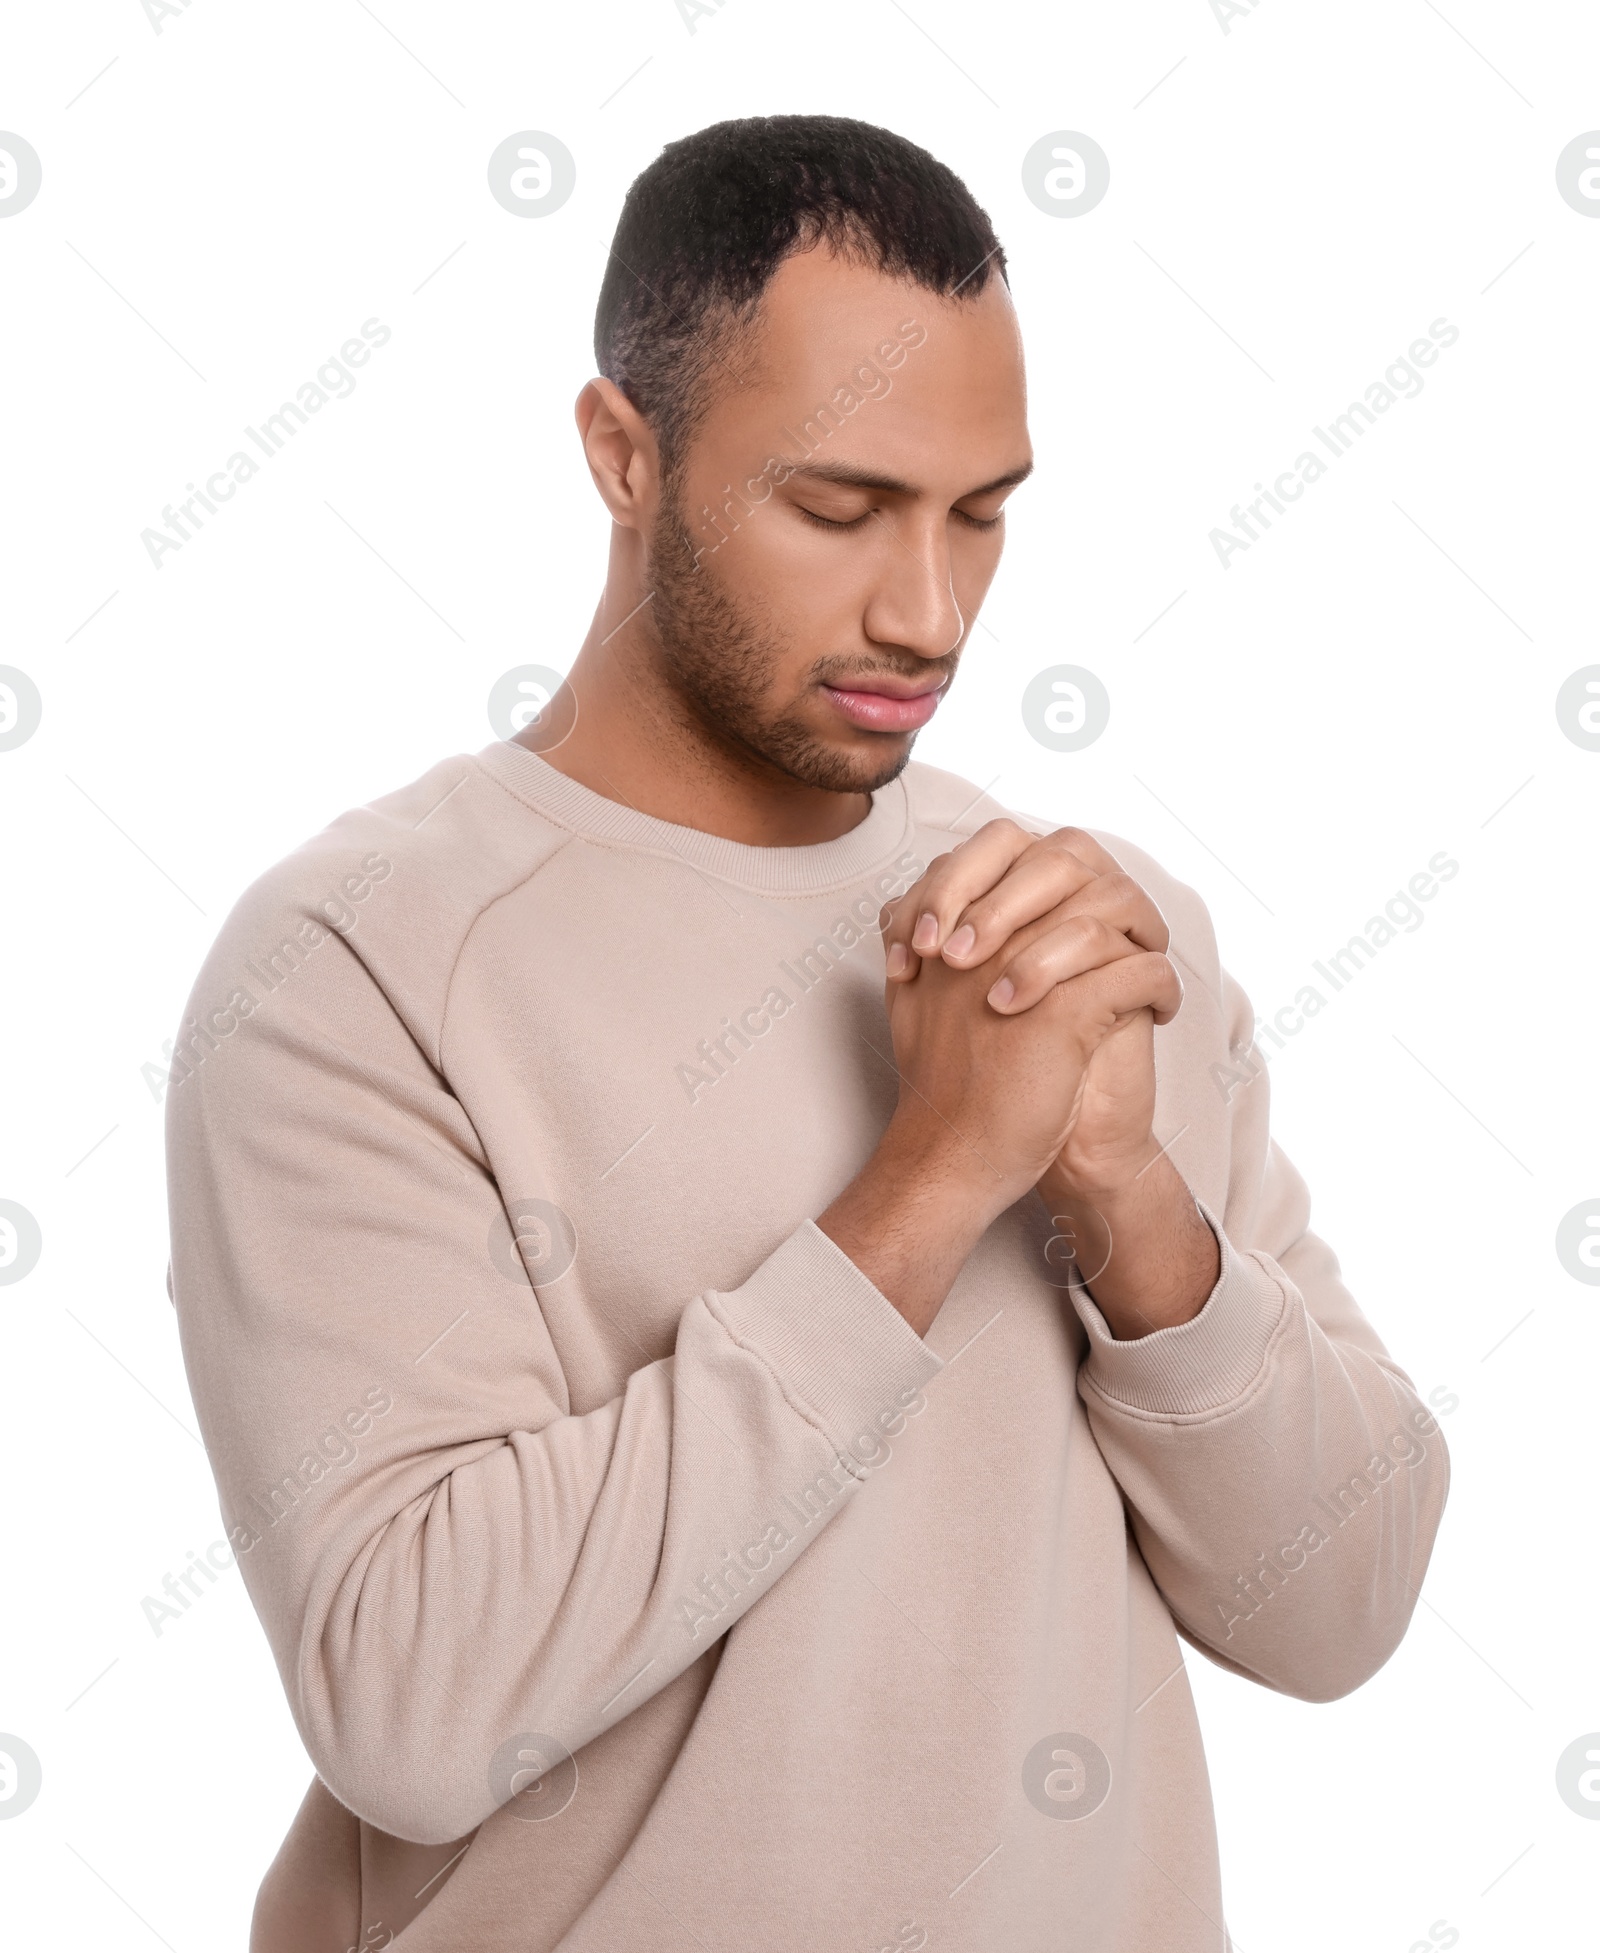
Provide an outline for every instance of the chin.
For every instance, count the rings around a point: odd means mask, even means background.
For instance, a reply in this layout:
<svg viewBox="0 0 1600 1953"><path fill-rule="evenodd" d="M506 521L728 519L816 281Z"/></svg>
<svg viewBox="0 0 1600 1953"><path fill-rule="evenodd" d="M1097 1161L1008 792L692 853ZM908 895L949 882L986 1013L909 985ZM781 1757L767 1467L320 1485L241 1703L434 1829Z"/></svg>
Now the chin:
<svg viewBox="0 0 1600 1953"><path fill-rule="evenodd" d="M911 759L915 734L877 735L869 747L832 743L808 734L799 739L784 736L785 729L779 728L767 749L767 755L791 777L820 790L841 793L873 793L896 779Z"/></svg>
<svg viewBox="0 0 1600 1953"><path fill-rule="evenodd" d="M915 740L913 736L904 738L893 755L879 754L864 756L857 763L857 791L872 793L896 780L911 759Z"/></svg>

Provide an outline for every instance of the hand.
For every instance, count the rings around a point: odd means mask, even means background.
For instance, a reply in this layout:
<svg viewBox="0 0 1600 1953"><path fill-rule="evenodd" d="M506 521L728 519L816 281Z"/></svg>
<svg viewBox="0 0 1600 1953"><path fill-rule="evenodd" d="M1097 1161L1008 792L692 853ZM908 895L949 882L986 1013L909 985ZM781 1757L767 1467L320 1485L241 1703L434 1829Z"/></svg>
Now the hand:
<svg viewBox="0 0 1600 1953"><path fill-rule="evenodd" d="M1183 993L1165 952L1169 935L1159 911L1144 890L1081 830L1063 829L1040 841L1009 820L997 820L935 863L916 885L884 911L888 1010L903 1084L897 1119L914 1126L930 1110L967 1140L1009 1187L1019 1170L1033 1175L999 1203L1006 1205L1064 1155L1119 1172L1148 1138L1155 1093L1150 1027L1175 1015ZM1149 1074L1147 1092L1128 1089L1140 1083L1141 1057Z"/></svg>
<svg viewBox="0 0 1600 1953"><path fill-rule="evenodd" d="M1134 1338L1193 1319L1215 1286L1220 1267L1219 1245L1152 1130L1155 1101L1154 1027L1174 1015L1182 988L1165 955L1170 940L1164 919L1147 893L1090 836L1077 829L1060 829L1042 841L998 820L938 862L896 905L885 931L890 986L923 983L937 967L994 967L1005 972L989 995L990 1007L1002 1013L1037 1011L1050 983L1068 979L1096 952L1112 963L1158 952L1177 997L1170 1010L1157 999L1118 1016L1088 1051L1068 1132L1036 1186L1058 1230L1074 1243L1074 1258L1114 1337Z"/></svg>
<svg viewBox="0 0 1600 1953"><path fill-rule="evenodd" d="M921 972L940 966L969 971L998 964L987 1002L1002 1017L1034 1009L1055 985L1117 960L1164 955L1170 940L1164 917L1146 891L1085 831L1065 827L1041 839L1001 818L937 860L918 883L885 911L886 972L891 989L916 984ZM1088 1051L1069 1126L1039 1188L1048 1200L1113 1198L1147 1167L1159 1150L1152 1131L1155 1101L1154 1025L1171 1020L1181 999L1181 982L1170 964L1162 1001L1119 1013Z"/></svg>
<svg viewBox="0 0 1600 1953"><path fill-rule="evenodd" d="M966 908L965 883L988 889L1001 865L1034 844L1009 821L974 836L961 863L946 857L884 916L886 931L916 968L914 982L902 968L886 980L886 1006L901 1086L897 1108L870 1160L816 1222L919 1332L925 1331L978 1238L1001 1212L1036 1186L1064 1150L1085 1101L1098 1105L1104 1088L1086 1092L1095 1054L1107 1037L1143 1016L1165 1023L1181 1002L1181 986L1167 957L1114 925L1124 915L1131 929L1165 943L1165 924L1129 878L1097 875L1057 842L1023 872L1032 892L1019 906L1010 893L944 959L903 949L927 898L937 916ZM1054 901L1064 878L1082 898ZM1030 901L1044 911L1016 928Z"/></svg>

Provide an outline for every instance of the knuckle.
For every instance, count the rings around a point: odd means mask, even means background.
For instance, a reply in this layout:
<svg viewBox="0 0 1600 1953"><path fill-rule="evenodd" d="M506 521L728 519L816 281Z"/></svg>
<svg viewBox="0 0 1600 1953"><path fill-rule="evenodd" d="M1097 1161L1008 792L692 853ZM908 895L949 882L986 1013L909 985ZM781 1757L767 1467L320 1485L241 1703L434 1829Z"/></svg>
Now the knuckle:
<svg viewBox="0 0 1600 1953"><path fill-rule="evenodd" d="M999 816L985 823L963 845L969 846L987 836L1014 842L1019 839L1030 838L1015 820L1008 816Z"/></svg>
<svg viewBox="0 0 1600 1953"><path fill-rule="evenodd" d="M1005 923L1004 909L996 896L991 893L978 898L966 906L960 918L961 922L971 925L980 938L991 935Z"/></svg>
<svg viewBox="0 0 1600 1953"><path fill-rule="evenodd" d="M1038 1000L1053 987L1049 972L1042 969L1037 958L1025 952L1005 968L1004 975L1011 980L1014 990L1014 1001L1026 1005Z"/></svg>
<svg viewBox="0 0 1600 1953"><path fill-rule="evenodd" d="M1041 840L1037 845L1044 855L1057 864L1057 872L1069 872L1076 890L1100 879L1099 872L1084 844L1087 838L1074 829L1062 829Z"/></svg>

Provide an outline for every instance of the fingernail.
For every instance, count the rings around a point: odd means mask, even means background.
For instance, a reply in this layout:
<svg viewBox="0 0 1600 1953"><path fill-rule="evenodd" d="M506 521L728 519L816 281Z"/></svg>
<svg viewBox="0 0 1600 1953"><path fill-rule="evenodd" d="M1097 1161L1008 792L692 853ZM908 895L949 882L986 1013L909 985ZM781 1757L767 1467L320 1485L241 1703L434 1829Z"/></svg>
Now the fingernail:
<svg viewBox="0 0 1600 1953"><path fill-rule="evenodd" d="M896 942L891 945L886 957L886 973L890 978L899 977L910 963L910 954L903 943Z"/></svg>
<svg viewBox="0 0 1600 1953"><path fill-rule="evenodd" d="M996 982L987 995L987 1001L997 1009L1003 1008L1010 1003L1015 994L1015 987L1010 977L1003 977Z"/></svg>
<svg viewBox="0 0 1600 1953"><path fill-rule="evenodd" d="M962 925L945 945L944 953L948 956L964 956L969 953L977 941L975 929L970 925Z"/></svg>
<svg viewBox="0 0 1600 1953"><path fill-rule="evenodd" d="M937 947L939 931L938 919L930 912L925 912L918 918L912 938L912 947L921 952L930 951Z"/></svg>

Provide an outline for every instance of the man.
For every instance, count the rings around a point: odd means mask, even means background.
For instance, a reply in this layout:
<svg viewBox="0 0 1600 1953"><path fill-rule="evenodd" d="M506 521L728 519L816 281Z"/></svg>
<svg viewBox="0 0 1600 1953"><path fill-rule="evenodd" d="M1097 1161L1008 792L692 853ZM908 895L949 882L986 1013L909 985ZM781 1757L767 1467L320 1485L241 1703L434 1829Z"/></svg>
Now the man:
<svg viewBox="0 0 1600 1953"><path fill-rule="evenodd" d="M1001 550L1004 501L1031 469L1018 327L990 224L950 171L888 132L829 117L724 123L668 148L631 188L598 305L596 377L577 402L586 460L612 521L609 573L592 629L556 698L521 732L340 818L245 892L197 981L169 1097L174 1301L229 1531L317 1775L257 1901L254 1953L768 1950L1215 1949L1226 1944L1206 1771L1177 1634L1236 1672L1317 1701L1357 1687L1396 1647L1424 1572L1448 1477L1437 1429L1309 1232L1306 1187L1270 1139L1249 1003L1222 969L1202 901L1129 843L1016 815L909 753L953 678Z"/></svg>

